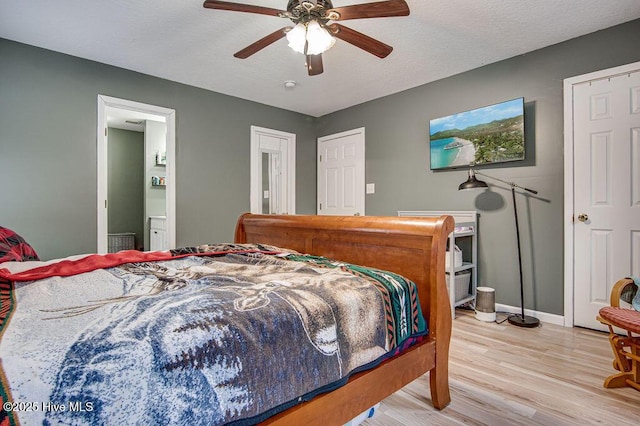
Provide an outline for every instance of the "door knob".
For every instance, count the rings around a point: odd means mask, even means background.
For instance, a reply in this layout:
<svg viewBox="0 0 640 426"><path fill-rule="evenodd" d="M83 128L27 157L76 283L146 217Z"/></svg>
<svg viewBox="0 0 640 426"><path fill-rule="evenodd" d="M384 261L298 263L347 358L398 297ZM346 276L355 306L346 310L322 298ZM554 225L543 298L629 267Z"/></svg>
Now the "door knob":
<svg viewBox="0 0 640 426"><path fill-rule="evenodd" d="M580 222L584 222L588 221L589 218L587 214L583 213L582 213L578 215L578 219Z"/></svg>

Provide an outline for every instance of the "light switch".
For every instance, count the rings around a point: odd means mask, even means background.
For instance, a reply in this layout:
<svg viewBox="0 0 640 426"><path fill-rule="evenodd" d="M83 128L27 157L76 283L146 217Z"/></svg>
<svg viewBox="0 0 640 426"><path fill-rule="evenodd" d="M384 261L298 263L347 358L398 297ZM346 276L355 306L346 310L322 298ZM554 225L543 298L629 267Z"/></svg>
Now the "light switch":
<svg viewBox="0 0 640 426"><path fill-rule="evenodd" d="M374 194L375 192L375 184L373 183L368 183L370 184L366 184L366 194Z"/></svg>
<svg viewBox="0 0 640 426"><path fill-rule="evenodd" d="M269 190L264 190L263 193L263 199L269 199Z"/></svg>

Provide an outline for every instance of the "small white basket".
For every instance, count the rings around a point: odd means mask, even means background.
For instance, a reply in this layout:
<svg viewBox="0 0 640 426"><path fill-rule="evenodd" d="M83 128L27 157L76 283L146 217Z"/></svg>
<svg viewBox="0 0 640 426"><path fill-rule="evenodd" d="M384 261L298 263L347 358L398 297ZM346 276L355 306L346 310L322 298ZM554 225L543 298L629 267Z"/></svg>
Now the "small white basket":
<svg viewBox="0 0 640 426"><path fill-rule="evenodd" d="M455 302L463 299L469 295L469 286L471 275L471 271L461 271L456 273L454 282L455 290ZM446 278L447 288L449 288L450 282L449 274L446 274Z"/></svg>

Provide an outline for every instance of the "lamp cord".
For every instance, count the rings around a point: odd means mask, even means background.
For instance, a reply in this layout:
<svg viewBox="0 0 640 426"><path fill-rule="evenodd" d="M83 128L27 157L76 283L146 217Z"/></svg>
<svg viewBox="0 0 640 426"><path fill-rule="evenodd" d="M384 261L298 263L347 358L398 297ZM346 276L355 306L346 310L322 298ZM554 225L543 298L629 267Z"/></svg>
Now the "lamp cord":
<svg viewBox="0 0 640 426"><path fill-rule="evenodd" d="M495 311L496 315L506 315L505 317L499 320L497 317L495 321L492 321L497 324L501 324L505 322L510 318L516 316L520 316L520 314L506 311ZM471 302L470 301L467 305L457 306L456 309L466 310L471 311L475 311L476 307L475 308L475 303Z"/></svg>

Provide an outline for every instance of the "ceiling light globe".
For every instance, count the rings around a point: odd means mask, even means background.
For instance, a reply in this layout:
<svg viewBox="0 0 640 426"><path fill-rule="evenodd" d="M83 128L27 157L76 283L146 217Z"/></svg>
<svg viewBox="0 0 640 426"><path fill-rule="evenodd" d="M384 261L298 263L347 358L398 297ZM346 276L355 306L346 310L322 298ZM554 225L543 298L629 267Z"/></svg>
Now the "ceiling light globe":
<svg viewBox="0 0 640 426"><path fill-rule="evenodd" d="M286 37L289 43L288 46L298 53L305 54L304 50L306 41L306 32L307 30L304 24L299 23L286 33Z"/></svg>
<svg viewBox="0 0 640 426"><path fill-rule="evenodd" d="M335 38L324 28L316 21L310 21L307 26L306 39L308 43L306 54L315 55L323 53L332 47L335 43Z"/></svg>

